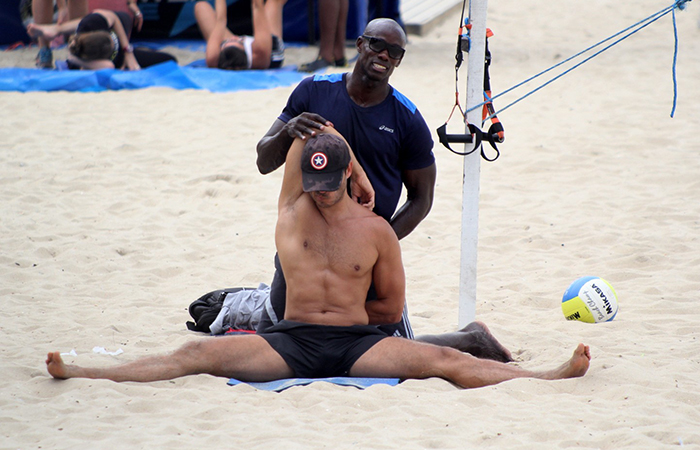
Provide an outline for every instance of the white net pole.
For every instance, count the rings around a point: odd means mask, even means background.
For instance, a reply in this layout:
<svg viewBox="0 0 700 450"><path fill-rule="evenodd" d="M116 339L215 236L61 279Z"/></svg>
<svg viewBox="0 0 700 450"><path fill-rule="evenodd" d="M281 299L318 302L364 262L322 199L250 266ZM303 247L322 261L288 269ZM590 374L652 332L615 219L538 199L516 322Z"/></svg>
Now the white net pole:
<svg viewBox="0 0 700 450"><path fill-rule="evenodd" d="M458 323L460 328L475 320L477 281L477 258L480 170L481 152L477 150L464 157L463 180L463 195L461 241L461 257L459 311ZM471 26L470 36L471 40L470 50L468 54L468 69L466 106L467 110L483 101L483 88L487 8L488 0L470 0L469 15ZM467 114L467 121L481 128L482 114L481 108L477 108ZM472 149L474 144L466 143L465 151ZM469 129L465 126L466 134L470 133Z"/></svg>

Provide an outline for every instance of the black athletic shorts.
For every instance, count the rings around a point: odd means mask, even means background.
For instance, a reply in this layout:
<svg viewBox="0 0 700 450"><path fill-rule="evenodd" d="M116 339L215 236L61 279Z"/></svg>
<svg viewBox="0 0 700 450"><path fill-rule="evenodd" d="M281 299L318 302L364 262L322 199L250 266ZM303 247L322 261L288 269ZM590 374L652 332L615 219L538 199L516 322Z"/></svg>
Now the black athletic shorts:
<svg viewBox="0 0 700 450"><path fill-rule="evenodd" d="M284 43L282 39L272 34L272 39L273 43L272 47L270 69L281 68L284 62L285 48Z"/></svg>
<svg viewBox="0 0 700 450"><path fill-rule="evenodd" d="M351 368L360 357L378 342L387 337L386 333L380 331L377 327L369 325L365 326L361 325L345 327L337 326L315 325L283 320L261 335L293 370L296 377L309 378L316 378L340 376L347 376Z"/></svg>

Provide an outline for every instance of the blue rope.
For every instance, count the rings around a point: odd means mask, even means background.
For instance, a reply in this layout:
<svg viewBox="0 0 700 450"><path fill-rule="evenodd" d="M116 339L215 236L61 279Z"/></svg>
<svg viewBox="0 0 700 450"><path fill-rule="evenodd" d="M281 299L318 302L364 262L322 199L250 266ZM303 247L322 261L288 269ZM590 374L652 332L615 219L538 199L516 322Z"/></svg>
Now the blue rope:
<svg viewBox="0 0 700 450"><path fill-rule="evenodd" d="M511 103L505 107L485 118L484 121L496 116L497 114L502 112L560 78L627 38L664 16L671 12L673 13L674 33L676 37L676 50L674 54L673 72L674 76L674 111L676 99L675 95L676 89L675 68L676 64L677 42L677 35L675 17L675 8L684 9L686 3L693 0L676 0L674 4L665 8L593 45L549 68L521 82L483 102L471 107L465 111L465 114L474 110L495 99L500 97L517 88L554 69L603 44L632 29L634 30L575 65Z"/></svg>
<svg viewBox="0 0 700 450"><path fill-rule="evenodd" d="M578 53L543 71L510 88L493 97L494 99L506 94L511 91L556 68L587 52L604 43L610 40L657 15L664 11L662 10L645 19L644 19L613 35L583 50ZM476 108L482 105L478 105L473 108Z"/></svg>
<svg viewBox="0 0 700 450"><path fill-rule="evenodd" d="M677 87L676 70L678 47L678 36L677 31L675 10L674 8L672 15L673 20L674 36L674 53L672 69L673 87L673 103L672 110L670 116L672 119L674 116L676 107L677 99Z"/></svg>

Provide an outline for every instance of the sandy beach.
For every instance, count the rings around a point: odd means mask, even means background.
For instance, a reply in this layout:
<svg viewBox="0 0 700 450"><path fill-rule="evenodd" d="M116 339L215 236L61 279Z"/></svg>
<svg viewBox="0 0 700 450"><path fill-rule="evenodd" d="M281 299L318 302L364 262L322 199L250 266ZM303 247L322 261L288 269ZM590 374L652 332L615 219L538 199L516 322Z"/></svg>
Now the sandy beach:
<svg viewBox="0 0 700 450"><path fill-rule="evenodd" d="M481 163L477 319L484 321L524 368L552 368L568 358L579 341L590 345L593 360L585 378L553 382L522 379L466 391L438 378L359 390L320 383L276 393L226 385L226 380L203 375L147 384L75 379L57 382L48 375L44 362L47 351L60 351L71 364L106 366L169 351L186 342L207 337L187 330L188 305L202 294L218 288L255 285L272 280L277 197L282 171L262 177L255 168L255 145L281 111L293 87L219 94L162 88L96 93L0 92L0 292L4 317L0 322L0 449L167 448L356 448L629 449L700 448L700 312L697 307L700 285L700 140L696 133L700 119L700 5L693 2L676 14L679 42L677 67L678 97L675 119L669 117L673 102L673 28L670 14L499 115L507 132L498 161ZM502 0L488 6L494 95L669 5L671 1L641 0L626 6L612 0L537 2ZM462 159L441 147L434 132L438 177L431 215L402 243L410 315L416 335L456 330L459 284ZM454 102L454 52L459 13L425 36L411 36L404 61L392 77L392 85L415 102L433 131L445 121ZM585 275L603 276L615 287L621 305L615 321L596 325L565 320L560 307L562 294L573 280ZM32 67L36 48L0 54L0 67ZM315 57L316 48L291 48L287 61L294 64ZM497 110L535 87L530 85L496 101ZM460 92L466 92L467 67L460 70ZM200 56L182 54L181 62Z"/></svg>

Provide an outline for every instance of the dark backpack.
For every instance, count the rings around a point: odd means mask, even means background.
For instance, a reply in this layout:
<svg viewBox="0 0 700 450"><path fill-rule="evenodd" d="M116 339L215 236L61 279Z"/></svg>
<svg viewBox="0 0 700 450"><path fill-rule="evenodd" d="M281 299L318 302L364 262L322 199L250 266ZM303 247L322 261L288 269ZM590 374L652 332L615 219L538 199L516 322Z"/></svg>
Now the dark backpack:
<svg viewBox="0 0 700 450"><path fill-rule="evenodd" d="M186 321L187 328L191 331L195 331L211 333L210 326L217 317L222 307L224 300L229 293L234 293L244 289L251 289L253 288L235 287L209 292L190 304L189 309L189 313L195 322Z"/></svg>

